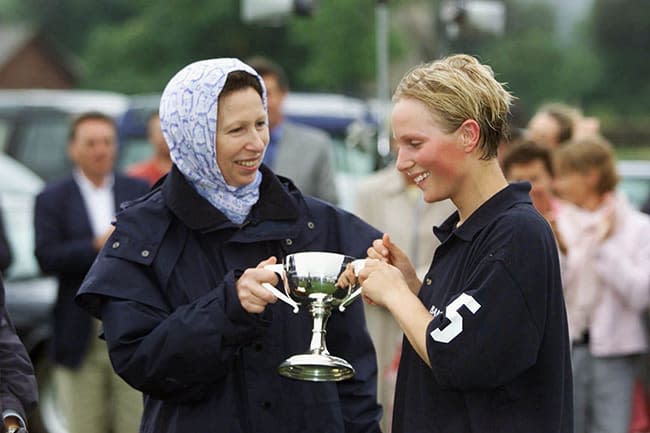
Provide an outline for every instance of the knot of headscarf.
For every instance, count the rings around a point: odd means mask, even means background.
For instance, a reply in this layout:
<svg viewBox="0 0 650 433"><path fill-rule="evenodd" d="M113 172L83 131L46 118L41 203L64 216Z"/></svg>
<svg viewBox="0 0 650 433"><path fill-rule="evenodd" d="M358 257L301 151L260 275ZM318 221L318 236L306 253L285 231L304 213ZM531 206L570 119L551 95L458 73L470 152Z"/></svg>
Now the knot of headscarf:
<svg viewBox="0 0 650 433"><path fill-rule="evenodd" d="M190 64L179 71L169 82L165 88L161 97L159 113L162 131L170 149L171 158L180 171L197 192L225 215L231 221L238 224L243 223L251 208L259 200L259 188L263 175L258 171L254 181L242 187L234 187L227 184L218 166L216 158L216 139L218 99L229 73L236 71L245 71L257 77L263 89L263 104L266 111L267 106L266 91L261 77L249 66L237 59L231 58L221 58L198 61Z"/></svg>

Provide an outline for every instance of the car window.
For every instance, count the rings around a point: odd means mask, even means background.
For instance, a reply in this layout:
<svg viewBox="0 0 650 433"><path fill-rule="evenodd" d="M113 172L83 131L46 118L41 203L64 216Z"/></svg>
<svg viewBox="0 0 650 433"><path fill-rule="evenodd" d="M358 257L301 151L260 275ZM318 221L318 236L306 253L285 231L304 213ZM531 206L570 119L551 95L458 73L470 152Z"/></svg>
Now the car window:
<svg viewBox="0 0 650 433"><path fill-rule="evenodd" d="M619 184L619 188L626 196L630 202L635 208L640 209L643 205L650 197L650 176L646 177L623 177Z"/></svg>
<svg viewBox="0 0 650 433"><path fill-rule="evenodd" d="M129 138L121 140L117 163L116 166L117 170L124 172L128 169L129 166L135 163L143 161L153 157L154 151L152 144L150 144L146 138Z"/></svg>
<svg viewBox="0 0 650 433"><path fill-rule="evenodd" d="M12 146L10 153L13 157L29 167L40 176L47 180L60 176L70 170L70 165L67 154L68 130L68 120L66 116L32 118L21 125L21 130Z"/></svg>

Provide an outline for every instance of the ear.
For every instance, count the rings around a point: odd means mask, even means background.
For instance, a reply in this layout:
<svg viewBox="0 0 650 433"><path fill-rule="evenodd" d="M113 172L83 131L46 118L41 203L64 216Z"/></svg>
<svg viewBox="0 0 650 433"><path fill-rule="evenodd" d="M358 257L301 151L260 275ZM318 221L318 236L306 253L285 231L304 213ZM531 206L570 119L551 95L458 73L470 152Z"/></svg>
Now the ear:
<svg viewBox="0 0 650 433"><path fill-rule="evenodd" d="M474 119L469 119L464 121L461 125L458 130L459 134L459 139L462 145L464 152L469 154L473 152L477 149L479 141L480 135L480 126Z"/></svg>

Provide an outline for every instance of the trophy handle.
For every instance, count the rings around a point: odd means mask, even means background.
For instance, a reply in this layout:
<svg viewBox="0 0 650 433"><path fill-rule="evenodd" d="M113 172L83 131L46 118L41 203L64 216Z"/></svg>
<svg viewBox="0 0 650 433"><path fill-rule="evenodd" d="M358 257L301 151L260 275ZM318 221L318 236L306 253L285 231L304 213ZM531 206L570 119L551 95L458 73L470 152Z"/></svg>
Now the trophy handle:
<svg viewBox="0 0 650 433"><path fill-rule="evenodd" d="M352 303L355 299L361 295L362 291L361 286L352 293L342 300L338 308L340 312L344 312L347 306ZM356 277L366 264L366 259L358 259L351 262L354 271Z"/></svg>
<svg viewBox="0 0 650 433"><path fill-rule="evenodd" d="M284 293L279 290L269 283L262 283L262 287L263 287L274 295L281 300L293 307L293 312L297 314L299 310L299 305L292 299ZM276 264L274 265L267 265L263 267L272 271L279 274L282 278L284 280L285 273L283 264Z"/></svg>

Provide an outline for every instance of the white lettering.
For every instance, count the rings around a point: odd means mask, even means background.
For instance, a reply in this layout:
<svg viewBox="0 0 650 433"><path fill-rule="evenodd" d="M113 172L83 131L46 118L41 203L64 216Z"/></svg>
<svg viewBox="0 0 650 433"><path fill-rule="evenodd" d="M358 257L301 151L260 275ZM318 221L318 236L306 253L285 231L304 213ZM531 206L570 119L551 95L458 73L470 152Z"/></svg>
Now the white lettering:
<svg viewBox="0 0 650 433"><path fill-rule="evenodd" d="M445 308L446 317L451 321L442 331L440 328L433 330L430 335L435 341L443 343L449 343L463 331L463 318L458 312L459 308L464 305L469 309L472 314L475 314L481 306L473 297L465 293L463 293Z"/></svg>

